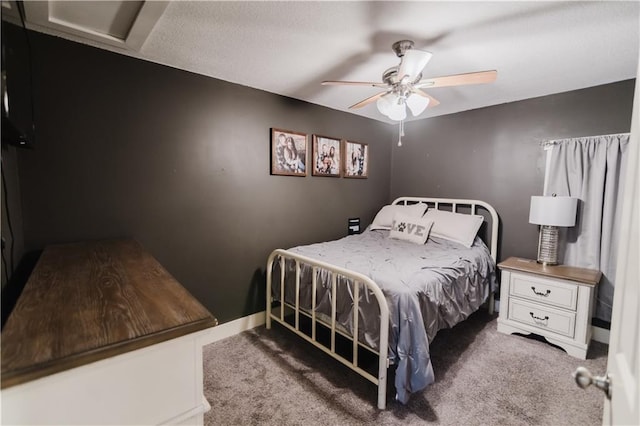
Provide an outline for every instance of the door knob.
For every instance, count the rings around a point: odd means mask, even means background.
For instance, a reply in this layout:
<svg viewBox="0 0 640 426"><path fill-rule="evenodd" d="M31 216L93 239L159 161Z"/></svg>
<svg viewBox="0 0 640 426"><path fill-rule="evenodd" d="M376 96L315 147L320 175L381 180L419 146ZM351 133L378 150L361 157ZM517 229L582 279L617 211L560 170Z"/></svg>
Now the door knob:
<svg viewBox="0 0 640 426"><path fill-rule="evenodd" d="M583 367L578 367L572 375L575 379L576 383L580 388L585 389L593 384L597 388L605 392L607 398L611 400L611 380L608 374L605 374L605 376L593 376L587 368Z"/></svg>

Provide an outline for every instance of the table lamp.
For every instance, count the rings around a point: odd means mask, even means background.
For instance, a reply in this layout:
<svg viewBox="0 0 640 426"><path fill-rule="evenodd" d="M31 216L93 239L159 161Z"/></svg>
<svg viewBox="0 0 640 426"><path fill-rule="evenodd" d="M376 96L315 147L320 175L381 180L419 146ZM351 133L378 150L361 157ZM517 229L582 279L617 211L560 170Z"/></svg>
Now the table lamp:
<svg viewBox="0 0 640 426"><path fill-rule="evenodd" d="M557 248L558 244L558 227L571 227L575 225L576 219L577 203L578 199L573 197L563 196L557 196L554 194L551 196L532 196L531 200L529 220L530 223L540 225L538 246L537 261L545 265L554 265L558 264Z"/></svg>

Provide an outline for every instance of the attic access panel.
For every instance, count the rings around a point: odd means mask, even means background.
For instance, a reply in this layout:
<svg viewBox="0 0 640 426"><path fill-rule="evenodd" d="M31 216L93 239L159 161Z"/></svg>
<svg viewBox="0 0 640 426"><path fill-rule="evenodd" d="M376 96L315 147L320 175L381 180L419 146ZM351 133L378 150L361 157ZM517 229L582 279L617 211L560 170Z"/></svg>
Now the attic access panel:
<svg viewBox="0 0 640 426"><path fill-rule="evenodd" d="M168 5L168 1L59 1L52 0L39 2L24 2L26 21L31 26L67 33L87 39L131 50L140 50L148 36Z"/></svg>

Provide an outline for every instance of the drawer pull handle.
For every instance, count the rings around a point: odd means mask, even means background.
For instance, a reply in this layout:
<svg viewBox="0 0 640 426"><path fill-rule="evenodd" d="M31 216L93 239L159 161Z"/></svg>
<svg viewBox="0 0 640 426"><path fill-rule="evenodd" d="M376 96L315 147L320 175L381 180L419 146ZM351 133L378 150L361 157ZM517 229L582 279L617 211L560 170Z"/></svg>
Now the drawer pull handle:
<svg viewBox="0 0 640 426"><path fill-rule="evenodd" d="M535 316L533 312L530 312L530 316L532 317L535 322L540 323L546 323L549 319L549 317L547 316L543 317L545 318Z"/></svg>
<svg viewBox="0 0 640 426"><path fill-rule="evenodd" d="M547 289L546 292L537 292L535 286L532 286L531 288L534 293L535 294L539 296L546 297L551 293L551 290Z"/></svg>

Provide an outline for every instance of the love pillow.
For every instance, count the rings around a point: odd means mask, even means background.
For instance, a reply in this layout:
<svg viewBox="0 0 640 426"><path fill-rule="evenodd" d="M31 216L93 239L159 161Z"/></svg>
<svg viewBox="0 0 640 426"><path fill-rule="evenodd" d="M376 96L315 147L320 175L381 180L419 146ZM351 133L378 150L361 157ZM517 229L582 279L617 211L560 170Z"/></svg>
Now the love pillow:
<svg viewBox="0 0 640 426"><path fill-rule="evenodd" d="M389 237L418 244L425 244L428 238L430 230L433 225L433 221L422 218L418 218L407 215L396 213L394 216L391 226Z"/></svg>

